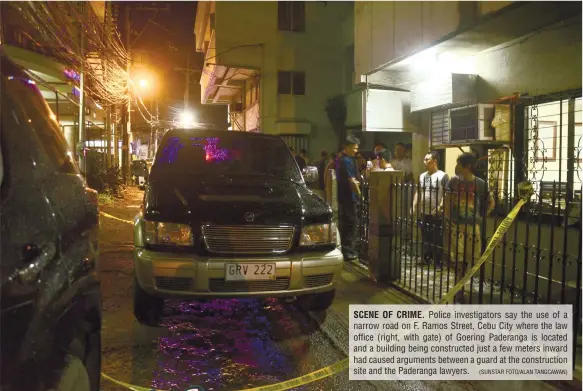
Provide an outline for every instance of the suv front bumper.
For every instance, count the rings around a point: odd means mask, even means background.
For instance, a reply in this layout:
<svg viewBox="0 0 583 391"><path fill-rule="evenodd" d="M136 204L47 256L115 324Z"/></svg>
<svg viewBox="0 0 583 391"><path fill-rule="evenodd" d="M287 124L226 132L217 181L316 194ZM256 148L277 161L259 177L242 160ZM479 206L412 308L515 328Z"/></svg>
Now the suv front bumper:
<svg viewBox="0 0 583 391"><path fill-rule="evenodd" d="M230 258L208 257L191 254L186 254L151 251L144 248L134 248L134 273L142 289L152 296L163 298L192 298L249 297L285 297L324 292L332 290L343 268L343 256L338 249L327 252L305 252L273 257L234 257ZM225 281L225 269L227 263L276 263L276 280L258 280L241 282Z"/></svg>

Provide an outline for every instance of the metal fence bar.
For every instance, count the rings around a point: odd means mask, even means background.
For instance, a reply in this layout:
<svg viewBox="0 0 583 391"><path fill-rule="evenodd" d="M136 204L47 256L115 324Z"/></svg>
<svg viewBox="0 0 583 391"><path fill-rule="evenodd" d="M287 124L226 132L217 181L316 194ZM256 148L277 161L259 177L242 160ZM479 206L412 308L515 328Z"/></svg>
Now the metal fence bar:
<svg viewBox="0 0 583 391"><path fill-rule="evenodd" d="M391 239L394 251L393 252L393 260L400 259L402 260L399 250L398 245L399 237L398 233L400 232L398 228L398 222L396 225L394 222L395 216L397 216L398 206L398 186L393 183L390 186L392 205L388 208L392 210L391 216L393 217L393 222L390 222L392 235ZM406 267L404 268L401 266L405 264L401 261L399 264L400 269L399 278L402 282L406 277Z"/></svg>
<svg viewBox="0 0 583 391"><path fill-rule="evenodd" d="M494 296L505 294L504 285L514 293L522 294L524 303L531 302L535 292L539 302L547 302L551 300L553 287L542 293L542 280L546 279L551 286L559 281L552 276L553 265L545 265L544 262L551 262L551 258L546 255L554 251L555 245L551 237L543 232L551 231L555 236L556 228L543 223L538 218L537 210L540 209L540 200L527 206L527 216L531 224L519 221L515 225L518 234L511 240L506 236L507 246L499 246L497 250L500 254L490 260L490 265L484 269L482 277L475 277L472 288L473 296L471 300L478 303L512 302L511 296L501 300ZM405 260L399 282L412 291L432 300L441 296L438 288L445 290L452 286L459 277L460 269L454 279L447 280L448 267L437 267L437 259L421 261L422 247L428 250L437 246L432 241L431 230L434 226L425 222L416 229L428 229L427 235L423 236L423 232L419 232L418 241L407 235L412 232L408 229L399 229L400 225L406 226L415 220L407 217L397 216L393 213L391 224L397 227L392 236L392 240L402 241L391 253L392 257L400 257ZM465 228L451 224L442 224L441 230L453 232L453 237L460 245L459 258L465 255L468 267L475 261L471 251L472 241L479 247L478 229L469 225ZM512 274L517 275L519 270L523 279L516 281L515 275L513 281L506 283L507 263L500 261L505 250L514 259L523 250L522 271L517 269L515 264L511 264ZM568 272L568 266L576 256L567 249L560 255L568 260L562 264L565 276L576 271ZM492 215L484 226L491 231L498 225L500 218ZM444 238L443 242L453 249L452 256L456 255L455 241L447 239L447 235L439 235ZM409 186L396 185L404 199L409 193ZM400 206L403 213L405 208L405 201L391 205L393 212ZM567 291L571 288L568 283L560 281L561 289ZM419 247L419 253L408 251L412 244ZM468 253L462 254L462 244L467 244ZM472 229L476 230L476 239L472 240ZM419 221L423 221L423 216L414 215ZM455 269L456 263L451 261L450 268ZM458 258L458 269L463 265ZM480 252L481 248L476 248L476 255ZM564 293L559 301L565 301ZM491 297L486 295L486 286ZM547 242L551 251L545 247ZM459 227L459 236L455 233ZM479 294L482 285L483 294ZM566 228L569 233L573 228ZM435 263L428 267L428 262ZM456 270L449 270L454 275ZM463 296L469 296L468 292Z"/></svg>
<svg viewBox="0 0 583 391"><path fill-rule="evenodd" d="M502 261L500 283L500 293L499 304L503 304L504 300L505 286L506 271L507 263L507 249L508 251L507 242L507 235L504 235L502 242L503 253L502 254ZM509 210L509 202L510 198L508 192L505 192L504 197L504 211ZM489 304L494 304L493 295L494 273L495 266L493 263L491 272L492 276L491 282L492 284L491 291L492 299Z"/></svg>
<svg viewBox="0 0 583 391"><path fill-rule="evenodd" d="M549 276L548 282L547 293L547 303L550 303L552 295L552 290L553 282L552 275L553 277L554 251L554 230L555 226L553 223L551 226L550 242L549 257L549 262L548 271L547 275ZM555 216L556 196L556 181L553 181L553 185L552 196L553 197L552 204L552 219L554 220Z"/></svg>
<svg viewBox="0 0 583 391"><path fill-rule="evenodd" d="M361 189L361 199L358 208L358 217L357 224L358 222L357 234L358 232L357 240L359 259L362 263L367 263L368 254L369 232L369 216L370 210L369 206L370 202L370 189L368 183L364 182Z"/></svg>
<svg viewBox="0 0 583 391"><path fill-rule="evenodd" d="M537 244L535 249L534 249L536 256L535 272L534 291L533 293L534 297L533 299L535 304L538 304L539 300L539 287L540 263L542 255L541 246L541 240L542 228L541 226L542 222L541 213L543 209L542 198L540 196L537 204L538 208L537 218L538 222L537 227Z"/></svg>
<svg viewBox="0 0 583 391"><path fill-rule="evenodd" d="M576 287L576 293L577 297L574 309L573 336L574 334L573 343L573 360L574 366L577 361L576 359L577 355L577 348L579 344L579 339L581 336L581 314L582 288L581 284L582 276L582 258L583 236L579 235L577 272ZM583 201L580 200L580 207L583 207Z"/></svg>

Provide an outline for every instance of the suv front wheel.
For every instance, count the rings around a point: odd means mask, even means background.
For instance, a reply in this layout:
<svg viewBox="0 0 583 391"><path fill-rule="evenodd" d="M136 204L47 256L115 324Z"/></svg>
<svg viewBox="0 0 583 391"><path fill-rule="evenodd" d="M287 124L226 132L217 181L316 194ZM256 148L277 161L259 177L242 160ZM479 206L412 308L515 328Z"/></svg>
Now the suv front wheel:
<svg viewBox="0 0 583 391"><path fill-rule="evenodd" d="M297 303L304 309L310 311L326 311L332 304L334 300L335 296L335 290L331 290L326 292L313 294L309 294L297 297Z"/></svg>
<svg viewBox="0 0 583 391"><path fill-rule="evenodd" d="M134 275L133 288L133 309L135 317L140 323L151 326L157 326L159 323L162 315L164 304L164 300L150 295L142 289L138 282L136 277Z"/></svg>

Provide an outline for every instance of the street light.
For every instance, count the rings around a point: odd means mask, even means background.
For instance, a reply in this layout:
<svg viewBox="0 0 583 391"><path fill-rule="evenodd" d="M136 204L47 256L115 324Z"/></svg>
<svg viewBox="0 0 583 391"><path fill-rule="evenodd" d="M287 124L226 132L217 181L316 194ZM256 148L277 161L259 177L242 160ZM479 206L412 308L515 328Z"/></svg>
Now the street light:
<svg viewBox="0 0 583 391"><path fill-rule="evenodd" d="M158 102L157 79L154 73L147 69L139 69L133 76L130 82L133 87L133 91L138 101L136 103L139 109L141 104L146 110L146 115L150 114L150 119L144 118L150 125L150 134L148 146L148 157L153 158L157 144ZM149 101L149 108L147 108L144 100ZM142 112L140 108L140 113Z"/></svg>
<svg viewBox="0 0 583 391"><path fill-rule="evenodd" d="M194 116L192 112L188 111L184 111L180 113L179 118L179 125L184 128L190 128L194 126Z"/></svg>
<svg viewBox="0 0 583 391"><path fill-rule="evenodd" d="M143 98L152 98L157 92L157 79L154 73L148 70L142 70L135 73L130 82L134 87L135 93Z"/></svg>
<svg viewBox="0 0 583 391"><path fill-rule="evenodd" d="M146 79L140 79L138 83L139 87L142 89L147 89L149 86L149 81Z"/></svg>

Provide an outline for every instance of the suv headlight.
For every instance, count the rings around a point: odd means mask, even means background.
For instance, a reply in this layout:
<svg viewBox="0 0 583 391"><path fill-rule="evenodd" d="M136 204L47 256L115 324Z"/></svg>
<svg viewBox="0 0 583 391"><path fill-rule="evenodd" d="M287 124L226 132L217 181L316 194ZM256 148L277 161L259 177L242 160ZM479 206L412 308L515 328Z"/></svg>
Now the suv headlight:
<svg viewBox="0 0 583 391"><path fill-rule="evenodd" d="M323 224L311 225L304 227L301 233L300 242L300 246L312 246L333 244L337 244L337 231L336 224L332 223L328 224Z"/></svg>
<svg viewBox="0 0 583 391"><path fill-rule="evenodd" d="M162 222L144 221L144 239L147 244L156 245L192 246L194 243L191 227L184 224Z"/></svg>

